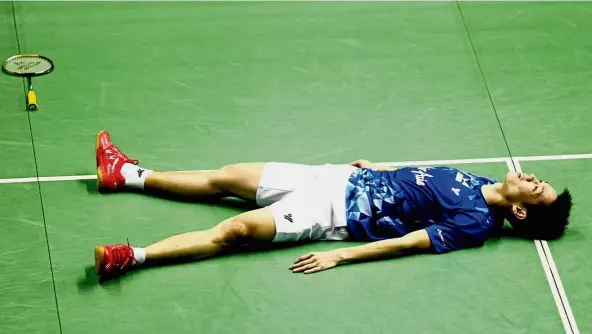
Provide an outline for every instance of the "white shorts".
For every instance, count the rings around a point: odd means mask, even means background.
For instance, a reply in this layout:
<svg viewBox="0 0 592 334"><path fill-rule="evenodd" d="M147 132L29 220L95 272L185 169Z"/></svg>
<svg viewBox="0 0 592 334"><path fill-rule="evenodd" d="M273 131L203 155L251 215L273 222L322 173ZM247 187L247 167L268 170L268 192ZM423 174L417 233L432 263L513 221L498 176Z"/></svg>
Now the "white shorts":
<svg viewBox="0 0 592 334"><path fill-rule="evenodd" d="M346 186L350 176L357 168L352 166L344 165L332 165L328 164L315 166L275 162L265 164L257 191L256 200L258 205L269 208L275 220L276 234L273 242L282 242L306 240L343 240L349 237L346 226L345 197Z"/></svg>

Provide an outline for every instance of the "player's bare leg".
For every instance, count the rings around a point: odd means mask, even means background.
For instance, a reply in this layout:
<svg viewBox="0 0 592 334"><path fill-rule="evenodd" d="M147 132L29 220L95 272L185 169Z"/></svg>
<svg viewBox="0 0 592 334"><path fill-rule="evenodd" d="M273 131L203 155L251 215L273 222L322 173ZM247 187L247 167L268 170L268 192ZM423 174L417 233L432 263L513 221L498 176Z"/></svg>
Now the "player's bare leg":
<svg viewBox="0 0 592 334"><path fill-rule="evenodd" d="M95 267L97 274L103 278L122 275L133 267L152 262L165 263L169 261L204 259L215 255L235 245L248 243L254 241L272 241L276 231L273 217L268 208L262 208L243 213L228 219L207 230L183 233L169 237L143 248L135 248L124 244L96 246L95 251Z"/></svg>
<svg viewBox="0 0 592 334"><path fill-rule="evenodd" d="M162 192L194 198L199 197L223 197L234 196L249 200L255 200L257 189L261 176L264 165L263 163L243 163L225 166L219 169L210 171L182 172L151 172L146 178L144 185L144 190Z"/></svg>
<svg viewBox="0 0 592 334"><path fill-rule="evenodd" d="M248 200L255 200L258 185L260 181L264 163L244 163L229 165L212 171L162 172L157 172L137 166L138 161L129 158L112 143L109 134L105 131L101 131L96 138L97 183L99 190L103 192L112 192L127 188L137 189L149 192L167 193L177 196L196 198L203 198L235 196Z"/></svg>

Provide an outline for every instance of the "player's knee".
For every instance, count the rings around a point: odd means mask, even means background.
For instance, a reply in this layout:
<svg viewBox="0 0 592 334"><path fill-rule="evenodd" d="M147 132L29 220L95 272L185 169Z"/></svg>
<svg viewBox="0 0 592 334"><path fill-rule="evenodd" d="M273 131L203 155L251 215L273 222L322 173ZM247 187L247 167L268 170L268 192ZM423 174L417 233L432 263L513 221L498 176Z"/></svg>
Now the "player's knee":
<svg viewBox="0 0 592 334"><path fill-rule="evenodd" d="M214 241L223 247L227 247L240 242L249 236L249 229L246 223L236 218L230 218L221 223L218 227L219 232L217 237Z"/></svg>
<svg viewBox="0 0 592 334"><path fill-rule="evenodd" d="M210 180L210 184L221 191L226 191L233 186L237 179L239 178L240 166L236 164L227 165L213 172Z"/></svg>

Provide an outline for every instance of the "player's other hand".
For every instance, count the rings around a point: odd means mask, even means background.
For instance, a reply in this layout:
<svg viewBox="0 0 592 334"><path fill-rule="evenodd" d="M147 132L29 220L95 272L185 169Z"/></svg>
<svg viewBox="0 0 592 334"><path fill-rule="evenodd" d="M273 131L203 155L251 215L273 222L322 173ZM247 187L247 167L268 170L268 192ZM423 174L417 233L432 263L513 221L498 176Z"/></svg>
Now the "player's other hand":
<svg viewBox="0 0 592 334"><path fill-rule="evenodd" d="M374 164L367 160L365 160L359 159L361 160L357 160L349 164L355 167L362 168L371 168L375 165Z"/></svg>
<svg viewBox="0 0 592 334"><path fill-rule="evenodd" d="M313 273L332 268L338 265L341 261L341 256L337 252L333 251L328 251L324 252L315 252L307 254L299 258L295 262L290 268L294 273L301 273L308 274Z"/></svg>

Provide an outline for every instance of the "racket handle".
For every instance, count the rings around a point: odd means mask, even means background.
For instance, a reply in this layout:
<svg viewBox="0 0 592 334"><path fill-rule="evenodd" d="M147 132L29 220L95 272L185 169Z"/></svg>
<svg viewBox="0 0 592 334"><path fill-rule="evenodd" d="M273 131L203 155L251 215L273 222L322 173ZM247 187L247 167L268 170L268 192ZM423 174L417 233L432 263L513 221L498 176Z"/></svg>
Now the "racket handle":
<svg viewBox="0 0 592 334"><path fill-rule="evenodd" d="M29 90L27 95L28 105L29 110L37 110L37 101L36 94L33 90Z"/></svg>

